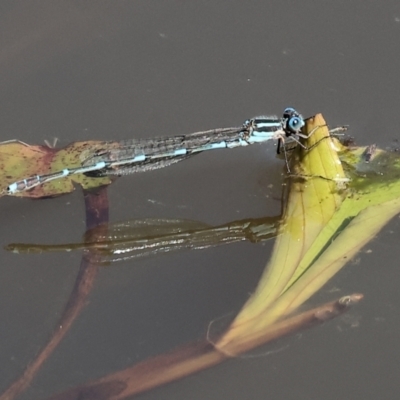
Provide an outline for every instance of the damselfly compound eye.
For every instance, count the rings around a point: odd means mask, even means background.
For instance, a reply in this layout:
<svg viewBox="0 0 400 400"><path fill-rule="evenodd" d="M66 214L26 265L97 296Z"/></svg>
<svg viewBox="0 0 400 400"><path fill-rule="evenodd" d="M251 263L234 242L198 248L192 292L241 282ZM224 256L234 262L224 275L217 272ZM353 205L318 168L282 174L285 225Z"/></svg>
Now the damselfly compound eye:
<svg viewBox="0 0 400 400"><path fill-rule="evenodd" d="M304 122L302 118L294 117L293 117L288 120L287 125L289 129L295 132L297 132L304 126Z"/></svg>

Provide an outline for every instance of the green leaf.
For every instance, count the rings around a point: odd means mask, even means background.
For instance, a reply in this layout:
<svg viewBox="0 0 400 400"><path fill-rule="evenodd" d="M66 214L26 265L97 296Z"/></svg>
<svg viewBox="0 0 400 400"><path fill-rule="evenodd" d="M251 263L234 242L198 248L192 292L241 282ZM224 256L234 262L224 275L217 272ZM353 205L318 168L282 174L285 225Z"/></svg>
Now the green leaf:
<svg viewBox="0 0 400 400"><path fill-rule="evenodd" d="M298 147L292 159L289 191L288 198L282 221L281 232L276 241L271 258L262 277L255 291L233 322L229 330L217 344L218 348L231 354L235 354L235 347L240 345L240 342L260 333L282 315L281 310L268 311L277 300L295 273L300 262L310 247L340 206L345 196L343 185L347 180L337 154L335 144L329 136L329 132L322 115L318 115L308 120L303 134L310 135L305 144L306 148Z"/></svg>
<svg viewBox="0 0 400 400"><path fill-rule="evenodd" d="M2 195L7 194L6 190L7 186L14 182L33 176L45 174L60 171L66 168L72 168L80 166L86 154L105 142L96 141L78 142L73 143L62 149L56 149L44 146L33 146L17 141L5 142L0 144L0 191ZM84 189L88 189L110 184L113 181L108 177L92 178L82 174L78 174L55 180L36 187L28 191L23 191L12 195L14 196L36 198L55 196L72 192L75 189L73 183L79 183Z"/></svg>

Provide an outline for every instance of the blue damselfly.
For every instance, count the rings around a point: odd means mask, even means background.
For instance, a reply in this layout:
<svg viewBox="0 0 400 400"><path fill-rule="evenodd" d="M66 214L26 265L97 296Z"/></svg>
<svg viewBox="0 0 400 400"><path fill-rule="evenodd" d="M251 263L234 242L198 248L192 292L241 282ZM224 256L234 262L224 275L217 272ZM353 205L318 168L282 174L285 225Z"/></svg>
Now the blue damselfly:
<svg viewBox="0 0 400 400"><path fill-rule="evenodd" d="M47 174L32 176L10 184L7 188L7 194L15 194L35 187L53 180L76 174L82 174L95 177L110 175L123 175L161 168L183 160L191 156L207 150L245 146L255 143L259 143L271 140L279 140L278 151L281 143L289 141L299 143L299 139L307 137L301 133L301 129L304 125L304 121L301 115L293 108L285 108L282 118L263 116L246 120L243 125L236 127L216 129L171 137L162 137L150 139L131 139L118 142L105 142L100 146L82 155L82 165L75 168L68 168Z"/></svg>

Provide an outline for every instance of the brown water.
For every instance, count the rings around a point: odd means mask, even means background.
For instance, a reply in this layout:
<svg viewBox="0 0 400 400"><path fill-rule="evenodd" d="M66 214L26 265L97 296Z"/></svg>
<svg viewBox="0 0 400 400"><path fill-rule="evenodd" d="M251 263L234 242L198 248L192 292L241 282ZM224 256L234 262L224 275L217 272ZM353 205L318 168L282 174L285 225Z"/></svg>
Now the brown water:
<svg viewBox="0 0 400 400"><path fill-rule="evenodd" d="M0 111L1 141L16 138L34 144L58 137L60 146L76 140L142 137L177 134L240 124L244 119L261 114L280 114L285 106L294 106L306 116L322 112L331 125L349 124L357 143L395 147L399 136L398 127L400 51L400 3L394 1L278 2L248 1L138 1L124 2L82 2L74 1L42 2L2 1L0 7ZM37 399L110 373L204 335L209 320L239 309L253 289L270 253L271 245L240 244L119 264L101 270L87 306L66 338L21 399ZM395 219L368 248L372 253L363 253L322 290L321 301L356 291L365 293L366 299L345 317L261 350L278 352L262 357L235 360L143 395L139 399L352 399L394 399L399 397L398 368L400 357L398 311L400 303L398 257L399 221ZM275 160L273 145L207 153L166 169L121 179L109 189L111 221L150 217L189 218L215 224L248 217L275 215L279 210L281 160ZM80 263L80 253L16 256L2 251L0 277L0 391L16 378L48 338L70 293ZM84 229L83 199L80 192L51 200L35 201L1 198L1 245L17 241L55 243L79 241Z"/></svg>

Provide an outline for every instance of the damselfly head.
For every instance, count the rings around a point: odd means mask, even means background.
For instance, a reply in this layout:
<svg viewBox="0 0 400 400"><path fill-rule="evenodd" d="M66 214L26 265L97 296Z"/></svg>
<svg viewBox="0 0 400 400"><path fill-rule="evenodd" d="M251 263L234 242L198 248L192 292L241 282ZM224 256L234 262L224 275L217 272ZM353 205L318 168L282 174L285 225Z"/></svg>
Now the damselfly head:
<svg viewBox="0 0 400 400"><path fill-rule="evenodd" d="M300 116L300 115L294 108L290 107L287 108L286 107L283 113L283 118L288 119L289 119L294 116Z"/></svg>
<svg viewBox="0 0 400 400"><path fill-rule="evenodd" d="M303 117L293 108L289 107L284 110L283 116L285 127L285 131L287 135L288 136L292 134L296 134L300 132L302 127L306 124L305 123Z"/></svg>
<svg viewBox="0 0 400 400"><path fill-rule="evenodd" d="M299 117L290 117L292 118L288 119L287 124L286 126L288 130L292 131L294 133L298 133L305 124L303 118Z"/></svg>

